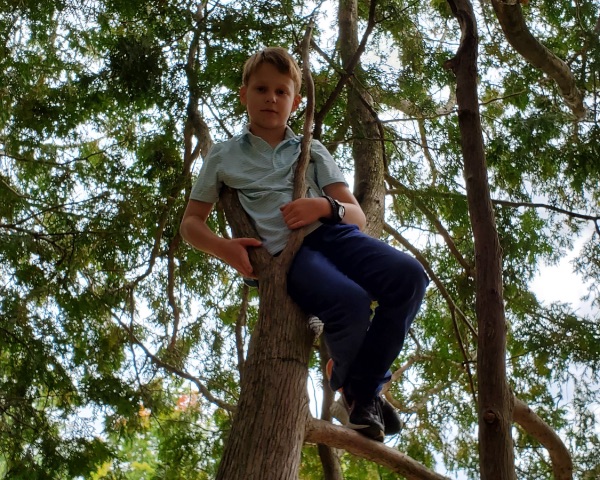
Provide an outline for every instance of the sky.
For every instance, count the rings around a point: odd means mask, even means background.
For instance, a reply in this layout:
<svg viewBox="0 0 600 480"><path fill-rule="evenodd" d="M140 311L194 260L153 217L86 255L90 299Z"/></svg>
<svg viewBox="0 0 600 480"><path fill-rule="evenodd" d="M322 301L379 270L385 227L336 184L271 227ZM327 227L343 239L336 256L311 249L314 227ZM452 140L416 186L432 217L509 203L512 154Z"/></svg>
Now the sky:
<svg viewBox="0 0 600 480"><path fill-rule="evenodd" d="M593 308L590 304L583 301L581 298L589 292L589 287L574 273L572 262L584 244L589 239L593 227L590 224L590 229L585 231L574 243L573 249L565 255L557 265L549 266L542 266L538 275L531 284L531 288L540 301L547 303L559 301L560 302L570 303L578 309L580 314L586 314L595 313L594 317L598 317L598 308Z"/></svg>

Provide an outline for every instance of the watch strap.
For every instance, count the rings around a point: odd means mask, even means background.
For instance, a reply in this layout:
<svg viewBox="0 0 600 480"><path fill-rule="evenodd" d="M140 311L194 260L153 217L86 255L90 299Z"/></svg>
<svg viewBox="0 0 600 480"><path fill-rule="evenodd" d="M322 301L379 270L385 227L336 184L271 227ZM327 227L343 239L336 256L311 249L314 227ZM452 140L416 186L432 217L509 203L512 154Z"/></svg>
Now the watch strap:
<svg viewBox="0 0 600 480"><path fill-rule="evenodd" d="M324 195L321 197L327 199L330 204L332 212L332 218L323 217L319 219L322 223L331 224L335 224L340 223L342 219L339 214L338 202L330 196Z"/></svg>

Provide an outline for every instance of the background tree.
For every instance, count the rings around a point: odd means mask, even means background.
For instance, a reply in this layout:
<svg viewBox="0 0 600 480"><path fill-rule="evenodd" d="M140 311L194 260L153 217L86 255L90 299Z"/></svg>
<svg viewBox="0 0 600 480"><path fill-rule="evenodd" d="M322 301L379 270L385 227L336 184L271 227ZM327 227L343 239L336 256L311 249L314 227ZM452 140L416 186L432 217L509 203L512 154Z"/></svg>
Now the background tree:
<svg viewBox="0 0 600 480"><path fill-rule="evenodd" d="M396 477L427 478L425 469L478 477L476 344L475 261L460 147L454 77L443 64L455 56L462 32L448 3L387 1L354 3L244 2L111 2L0 2L0 272L0 416L0 475L6 478L214 478L239 397L240 373L258 316L256 292L245 289L236 275L220 263L181 244L177 230L193 177L212 142L228 138L245 120L237 98L241 67L248 54L263 45L283 45L298 53L309 16L316 15L311 64L316 88L315 131L351 177L373 224L384 221L383 239L415 253L433 279L423 311L416 321L386 396L398 407L407 426L389 445L375 445L340 427L311 420L305 438L353 453L331 456L344 478ZM547 0L528 5L500 3L474 5L479 30L478 95L490 188L502 258L503 297L507 323L507 376L515 398L514 430L516 478L549 478L569 451L575 478L595 478L600 472L597 423L598 382L599 174L598 127L599 16L593 1L553 2ZM558 302L543 304L528 287L542 264L558 262L580 237L584 244L573 265L585 285L589 312ZM300 478L322 476L316 449L307 443L301 454ZM218 232L230 234L221 209L209 219ZM308 370L315 385L322 383L315 348ZM512 37L514 25L525 25L535 44ZM548 69L534 59L539 51L555 55ZM367 173L384 165L385 185ZM181 410L182 395L196 398L193 408ZM300 110L291 123L300 131L304 112ZM376 205L385 186L385 215ZM373 154L357 153L368 144ZM342 31L345 18L354 30Z"/></svg>

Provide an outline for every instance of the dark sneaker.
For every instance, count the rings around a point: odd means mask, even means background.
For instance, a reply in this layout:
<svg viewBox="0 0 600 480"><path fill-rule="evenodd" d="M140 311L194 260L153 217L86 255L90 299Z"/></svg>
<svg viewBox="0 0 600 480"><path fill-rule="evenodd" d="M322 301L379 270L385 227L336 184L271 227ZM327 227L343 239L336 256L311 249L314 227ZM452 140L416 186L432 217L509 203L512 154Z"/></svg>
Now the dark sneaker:
<svg viewBox="0 0 600 480"><path fill-rule="evenodd" d="M379 424L383 425L383 431L385 435L394 435L400 432L402 427L402 423L395 409L386 399L379 395L374 398L375 408L378 414L378 420ZM348 399L341 389L337 390L342 393L341 397L333 402L330 408L330 412L331 416L339 421L343 425L354 429L359 430L351 419L353 412L350 407ZM329 380L331 377L334 363L333 359L329 359L326 368L326 375ZM382 437L379 441L384 441Z"/></svg>
<svg viewBox="0 0 600 480"><path fill-rule="evenodd" d="M259 284L258 280L256 279L251 278L243 277L243 281L248 287L253 288L258 288Z"/></svg>
<svg viewBox="0 0 600 480"><path fill-rule="evenodd" d="M382 418L381 405L376 397L366 402L358 402L355 400L350 401L344 392L342 396L347 409L349 413L349 420L346 426L358 432L367 437L380 442L384 441L384 427Z"/></svg>
<svg viewBox="0 0 600 480"><path fill-rule="evenodd" d="M382 415L382 419L384 424L384 431L385 435L396 435L401 431L402 427L402 422L395 408L382 396L378 395L375 400L379 402Z"/></svg>
<svg viewBox="0 0 600 480"><path fill-rule="evenodd" d="M376 401L380 403L381 413L381 418L383 422L385 436L398 434L401 430L403 425L401 420L394 407L384 398L377 396ZM346 426L350 423L348 407L343 398L339 398L331 404L330 413L333 418L337 419L342 425Z"/></svg>

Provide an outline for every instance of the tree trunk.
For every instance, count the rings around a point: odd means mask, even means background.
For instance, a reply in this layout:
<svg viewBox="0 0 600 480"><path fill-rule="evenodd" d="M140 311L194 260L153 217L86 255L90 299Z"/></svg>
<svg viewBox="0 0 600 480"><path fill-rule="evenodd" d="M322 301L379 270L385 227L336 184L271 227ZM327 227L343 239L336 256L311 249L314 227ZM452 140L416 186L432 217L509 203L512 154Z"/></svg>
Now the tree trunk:
<svg viewBox="0 0 600 480"><path fill-rule="evenodd" d="M369 94L354 77L347 86L348 92L348 99L347 116L350 122L353 135L352 147L355 163L354 194L364 211L367 219L366 233L380 238L383 228L385 201L384 164L382 144L382 137L372 107L373 100ZM339 32L340 54L345 68L352 63L355 54L359 50L357 0L340 0L338 13L339 21ZM357 63L353 73L360 78L361 68Z"/></svg>
<svg viewBox="0 0 600 480"><path fill-rule="evenodd" d="M308 327L306 316L287 295L286 282L287 269L282 264L281 257L272 257L261 248L252 253L252 261L259 277L260 309L258 322L252 334L246 360L242 374L240 399L216 479L229 480L277 480L298 478L301 452L304 440L305 427L309 414L306 384L310 351L313 337ZM226 191L222 196L223 205L229 222L238 236L253 236L254 230L238 202L236 192Z"/></svg>
<svg viewBox="0 0 600 480"><path fill-rule="evenodd" d="M502 255L495 223L489 188L477 94L477 51L478 43L476 22L471 3L467 0L448 0L453 12L459 21L462 33L460 45L455 57L447 62L447 67L452 69L457 79L457 100L459 108L458 115L469 211L474 236L476 267L476 311L478 322L478 336L479 446L481 478L485 480L515 480L513 443L511 433L513 399L506 380L506 329L503 300L501 259Z"/></svg>

